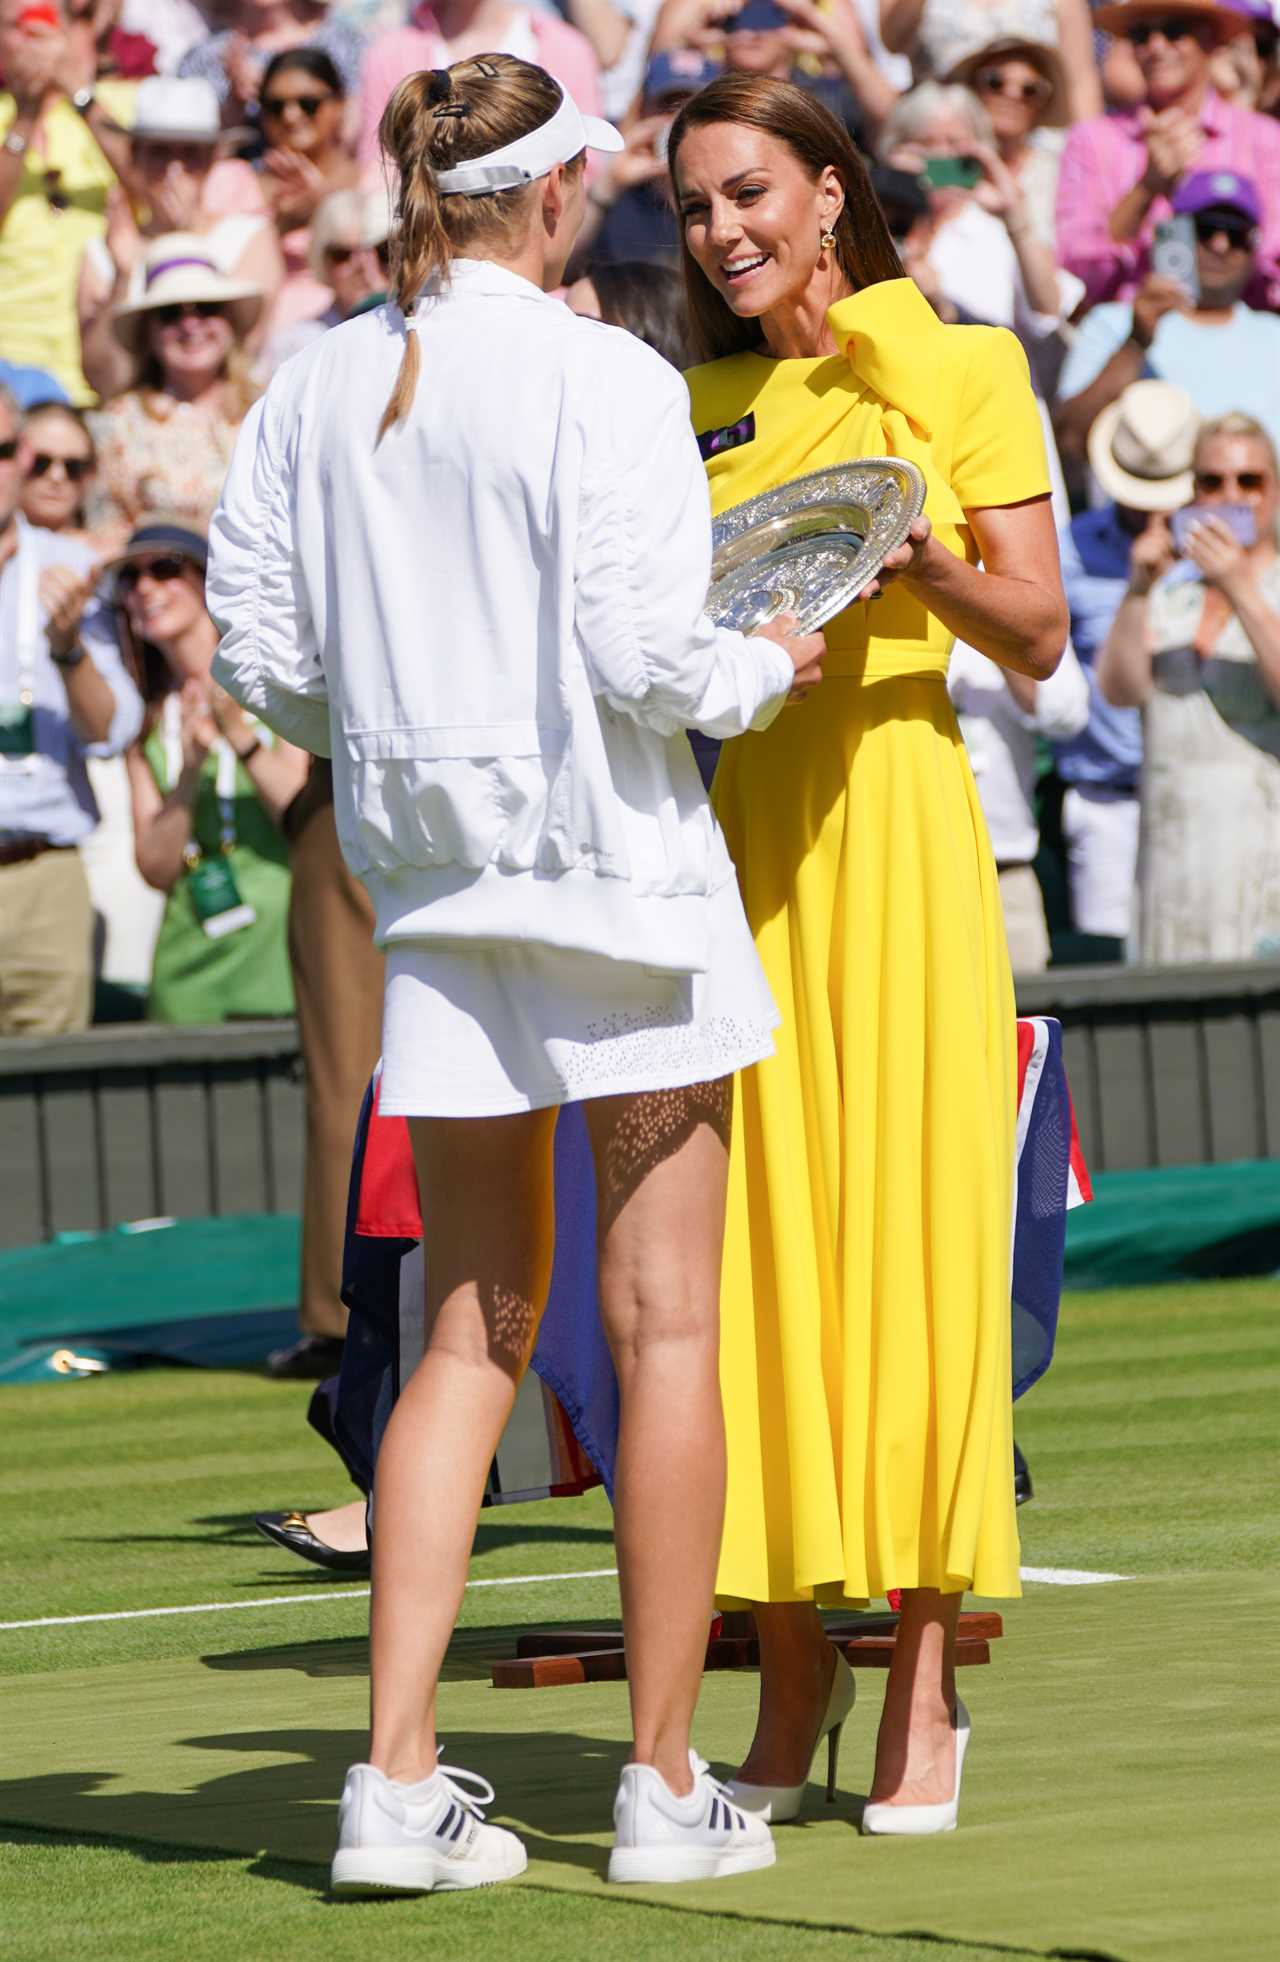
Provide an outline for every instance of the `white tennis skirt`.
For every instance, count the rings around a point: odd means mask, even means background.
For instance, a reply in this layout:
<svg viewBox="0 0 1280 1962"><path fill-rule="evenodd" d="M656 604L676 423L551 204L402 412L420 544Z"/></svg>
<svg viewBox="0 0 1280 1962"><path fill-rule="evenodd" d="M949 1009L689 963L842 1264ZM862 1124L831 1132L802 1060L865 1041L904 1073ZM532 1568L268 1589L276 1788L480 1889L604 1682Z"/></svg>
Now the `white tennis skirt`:
<svg viewBox="0 0 1280 1962"><path fill-rule="evenodd" d="M590 954L511 943L395 942L387 948L379 1112L385 1115L469 1117L500 1115L609 1095L673 1088L727 1076L773 1053L772 1031L779 1021L744 915L736 881L730 880L709 899L712 954L706 973L681 978Z"/></svg>

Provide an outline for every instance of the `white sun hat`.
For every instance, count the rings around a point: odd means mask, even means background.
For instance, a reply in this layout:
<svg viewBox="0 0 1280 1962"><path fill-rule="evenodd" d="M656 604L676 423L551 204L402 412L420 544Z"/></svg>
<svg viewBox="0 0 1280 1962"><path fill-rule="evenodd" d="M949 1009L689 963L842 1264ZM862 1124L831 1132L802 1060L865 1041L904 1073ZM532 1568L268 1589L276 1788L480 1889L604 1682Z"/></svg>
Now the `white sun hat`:
<svg viewBox="0 0 1280 1962"><path fill-rule="evenodd" d="M262 309L263 295L259 288L228 276L217 266L208 241L199 235L170 233L150 241L127 301L113 313L112 326L117 338L135 357L140 353L147 315L159 308L175 304L211 302L225 306L238 339L248 333Z"/></svg>
<svg viewBox="0 0 1280 1962"><path fill-rule="evenodd" d="M613 125L600 118L582 113L567 91L562 89L560 103L550 118L540 126L496 150L436 173L436 186L443 195L479 196L524 186L549 173L556 165L570 161L585 149L614 154L625 148L625 139Z"/></svg>

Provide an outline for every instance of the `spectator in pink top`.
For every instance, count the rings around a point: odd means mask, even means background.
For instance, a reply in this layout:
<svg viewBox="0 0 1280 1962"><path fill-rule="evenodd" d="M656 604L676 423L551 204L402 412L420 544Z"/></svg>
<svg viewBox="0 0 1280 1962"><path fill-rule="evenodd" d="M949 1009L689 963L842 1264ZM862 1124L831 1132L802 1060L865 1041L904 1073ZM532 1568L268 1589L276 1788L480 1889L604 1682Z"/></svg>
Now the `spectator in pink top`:
<svg viewBox="0 0 1280 1962"><path fill-rule="evenodd" d="M1246 297L1254 306L1280 306L1280 121L1227 104L1209 87L1210 58L1217 47L1250 25L1245 17L1209 0L1117 0L1094 13L1095 26L1128 40L1146 86L1145 104L1075 125L1063 152L1057 195L1057 237L1060 262L1085 281L1090 301L1130 298L1146 271L1154 225L1171 214L1171 195L1187 172L1222 172L1250 178L1259 189L1263 214L1258 247L1256 284Z"/></svg>
<svg viewBox="0 0 1280 1962"><path fill-rule="evenodd" d="M503 0L423 0L411 14L409 25L377 37L367 53L361 80L359 158L362 165L378 161L378 129L382 113L395 88L406 76L490 51L510 53L541 65L572 97L583 113L600 114L600 65L588 39L558 16Z"/></svg>

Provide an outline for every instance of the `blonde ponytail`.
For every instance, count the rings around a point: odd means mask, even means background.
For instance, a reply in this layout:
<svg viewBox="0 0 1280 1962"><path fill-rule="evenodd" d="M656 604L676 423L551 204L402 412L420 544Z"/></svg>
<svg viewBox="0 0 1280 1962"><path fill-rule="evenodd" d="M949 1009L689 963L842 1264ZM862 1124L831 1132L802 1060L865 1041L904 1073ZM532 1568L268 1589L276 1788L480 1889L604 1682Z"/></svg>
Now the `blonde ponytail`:
<svg viewBox="0 0 1280 1962"><path fill-rule="evenodd" d="M441 197L435 173L486 154L536 129L554 113L562 96L559 86L543 69L513 56L498 53L462 60L450 68L420 72L406 78L394 92L382 117L379 134L383 154L400 175L389 292L406 317L405 345L400 368L377 433L377 442L406 419L414 402L422 357L412 317L424 289L431 280L447 281L451 259L474 245L514 249L525 231L536 185L478 196Z"/></svg>

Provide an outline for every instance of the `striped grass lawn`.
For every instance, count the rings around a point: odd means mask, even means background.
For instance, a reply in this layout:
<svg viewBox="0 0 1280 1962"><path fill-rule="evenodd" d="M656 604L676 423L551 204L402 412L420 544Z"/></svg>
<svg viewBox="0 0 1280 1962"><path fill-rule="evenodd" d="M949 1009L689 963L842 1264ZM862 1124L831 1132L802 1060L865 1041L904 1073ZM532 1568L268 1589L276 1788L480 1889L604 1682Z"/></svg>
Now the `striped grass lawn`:
<svg viewBox="0 0 1280 1962"><path fill-rule="evenodd" d="M833 1813L814 1799L770 1874L618 1899L601 1882L611 1789L627 1728L622 1686L521 1694L489 1690L486 1667L522 1624L616 1616L614 1580L538 1580L469 1592L442 1699L449 1755L486 1772L531 1849L530 1883L479 1897L337 1907L321 1891L341 1766L362 1750L367 1602L256 1536L252 1511L338 1503L349 1494L337 1463L304 1425L305 1391L244 1375L166 1370L0 1390L0 1452L6 1497L1 1621L235 1601L242 1610L0 1632L4 1751L0 1793L3 1953L35 1962L107 1956L365 1956L376 1937L458 1958L543 1955L848 1958L848 1962L964 1962L1002 1952L1089 1953L1132 1961L1274 1953L1274 1834L1261 1813L1276 1606L1275 1403L1277 1284L1259 1281L1081 1295L1067 1303L1056 1365L1018 1412L1038 1497L1021 1515L1026 1563L1131 1575L1110 1587L1028 1587L990 1667L962 1679L976 1723L960 1832L943 1843L870 1843L855 1836L882 1685L864 1672ZM608 1506L598 1495L485 1514L476 1539L473 1579L556 1576L614 1565ZM729 1764L750 1731L753 1679L709 1677L698 1730L707 1755Z"/></svg>

